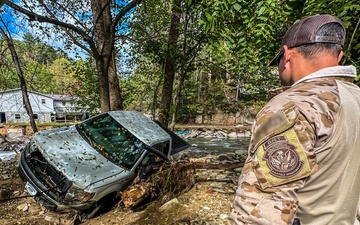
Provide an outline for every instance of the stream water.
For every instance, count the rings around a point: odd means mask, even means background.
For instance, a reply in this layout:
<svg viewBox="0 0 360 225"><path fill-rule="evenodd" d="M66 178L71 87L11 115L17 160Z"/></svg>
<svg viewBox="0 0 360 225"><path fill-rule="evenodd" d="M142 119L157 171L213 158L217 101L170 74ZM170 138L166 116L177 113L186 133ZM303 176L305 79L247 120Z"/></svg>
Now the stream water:
<svg viewBox="0 0 360 225"><path fill-rule="evenodd" d="M11 151L0 151L0 161L3 160L8 160L15 159L16 153L17 152Z"/></svg>
<svg viewBox="0 0 360 225"><path fill-rule="evenodd" d="M194 154L203 156L204 155L212 154L213 155L217 155L227 153L232 153L236 151L242 151L246 154L249 145L250 137L241 137L236 139L224 138L226 139L216 138L211 139L209 138L192 138L187 140L191 145L191 150Z"/></svg>

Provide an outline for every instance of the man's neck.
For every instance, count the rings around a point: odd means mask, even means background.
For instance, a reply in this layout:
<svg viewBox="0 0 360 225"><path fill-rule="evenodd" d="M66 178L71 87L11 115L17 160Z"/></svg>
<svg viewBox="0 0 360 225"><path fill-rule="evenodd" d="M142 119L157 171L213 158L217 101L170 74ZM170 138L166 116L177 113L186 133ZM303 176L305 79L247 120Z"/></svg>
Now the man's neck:
<svg viewBox="0 0 360 225"><path fill-rule="evenodd" d="M298 61L297 66L296 72L294 72L293 77L293 81L294 83L304 77L317 71L324 68L336 66L338 65L338 61L335 57L327 55L323 55L317 59L306 59L302 58L302 59Z"/></svg>

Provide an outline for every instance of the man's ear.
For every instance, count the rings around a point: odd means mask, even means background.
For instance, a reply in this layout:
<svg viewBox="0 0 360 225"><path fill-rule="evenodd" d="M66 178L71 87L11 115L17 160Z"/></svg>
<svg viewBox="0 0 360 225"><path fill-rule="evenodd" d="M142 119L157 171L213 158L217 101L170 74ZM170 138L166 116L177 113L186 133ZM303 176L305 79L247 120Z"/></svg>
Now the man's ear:
<svg viewBox="0 0 360 225"><path fill-rule="evenodd" d="M341 51L340 54L339 54L337 59L338 63L339 63L343 56L343 51Z"/></svg>
<svg viewBox="0 0 360 225"><path fill-rule="evenodd" d="M290 57L291 53L291 52L288 47L289 46L285 45L283 46L284 52L284 57L283 55L284 59L284 63L285 65L288 61Z"/></svg>

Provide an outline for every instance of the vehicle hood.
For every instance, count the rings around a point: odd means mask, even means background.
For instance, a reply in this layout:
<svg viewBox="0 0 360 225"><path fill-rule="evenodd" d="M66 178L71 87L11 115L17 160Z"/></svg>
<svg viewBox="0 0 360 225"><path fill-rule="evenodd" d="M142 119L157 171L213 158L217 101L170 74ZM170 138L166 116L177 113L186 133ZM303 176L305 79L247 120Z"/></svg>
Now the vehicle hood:
<svg viewBox="0 0 360 225"><path fill-rule="evenodd" d="M124 172L124 170L107 159L99 153L85 141L77 131L74 125L69 127L40 131L34 135L33 139L39 150L47 161L59 171L60 171L70 180L78 186L82 188L102 179Z"/></svg>

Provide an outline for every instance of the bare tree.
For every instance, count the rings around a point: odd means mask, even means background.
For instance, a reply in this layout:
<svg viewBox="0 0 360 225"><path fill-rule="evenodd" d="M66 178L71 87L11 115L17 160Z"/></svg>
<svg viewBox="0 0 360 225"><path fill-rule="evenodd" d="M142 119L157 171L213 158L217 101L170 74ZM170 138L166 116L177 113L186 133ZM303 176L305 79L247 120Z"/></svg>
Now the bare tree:
<svg viewBox="0 0 360 225"><path fill-rule="evenodd" d="M30 102L27 89L26 83L20 63L15 47L13 43L11 34L3 29L3 27L6 27L5 22L1 20L3 26L0 26L0 32L4 39L5 39L9 49L11 53L12 59L14 64L20 81L20 85L22 93L22 95L26 110L29 116L32 129L34 133L38 131L34 118L34 116Z"/></svg>

